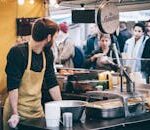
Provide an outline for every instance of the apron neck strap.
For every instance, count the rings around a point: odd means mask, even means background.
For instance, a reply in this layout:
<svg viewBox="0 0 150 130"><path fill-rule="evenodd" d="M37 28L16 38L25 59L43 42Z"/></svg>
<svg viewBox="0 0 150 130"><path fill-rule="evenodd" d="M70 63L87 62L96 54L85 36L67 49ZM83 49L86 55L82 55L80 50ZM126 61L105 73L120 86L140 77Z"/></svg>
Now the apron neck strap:
<svg viewBox="0 0 150 130"><path fill-rule="evenodd" d="M43 62L43 67L42 71L45 71L46 67L46 57L44 51L42 52Z"/></svg>
<svg viewBox="0 0 150 130"><path fill-rule="evenodd" d="M28 61L27 70L30 70L31 64L32 54L31 43L29 41L28 46Z"/></svg>
<svg viewBox="0 0 150 130"><path fill-rule="evenodd" d="M31 43L29 41L28 46L28 63L27 68L29 71L31 67L32 55ZM43 63L43 67L42 71L46 69L46 61L45 54L46 53L42 52Z"/></svg>

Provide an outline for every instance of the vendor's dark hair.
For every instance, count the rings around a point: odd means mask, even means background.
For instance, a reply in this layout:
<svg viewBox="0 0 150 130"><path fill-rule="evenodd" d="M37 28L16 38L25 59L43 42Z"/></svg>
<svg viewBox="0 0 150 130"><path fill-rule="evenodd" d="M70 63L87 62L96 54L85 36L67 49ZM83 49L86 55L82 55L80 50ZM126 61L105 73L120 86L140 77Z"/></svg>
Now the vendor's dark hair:
<svg viewBox="0 0 150 130"><path fill-rule="evenodd" d="M137 26L142 28L143 32L145 32L145 25L144 24L139 22L140 23L136 23L133 28L135 28Z"/></svg>
<svg viewBox="0 0 150 130"><path fill-rule="evenodd" d="M37 19L33 25L31 33L32 34L32 38L36 41L41 41L45 39L45 37L46 39L49 33L53 38L53 36L57 31L59 31L59 26L53 21L46 18L41 18Z"/></svg>

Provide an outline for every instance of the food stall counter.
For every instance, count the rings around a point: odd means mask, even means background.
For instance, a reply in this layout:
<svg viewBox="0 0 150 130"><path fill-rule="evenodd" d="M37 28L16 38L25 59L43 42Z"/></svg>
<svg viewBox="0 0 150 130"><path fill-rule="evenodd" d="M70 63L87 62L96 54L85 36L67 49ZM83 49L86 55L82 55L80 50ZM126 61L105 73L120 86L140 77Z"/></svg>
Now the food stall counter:
<svg viewBox="0 0 150 130"><path fill-rule="evenodd" d="M19 126L19 130L53 130L115 130L134 130L132 129L141 130L149 130L150 128L150 112L148 112L139 116L130 117L126 118L122 117L123 118L109 119L98 119L100 120L92 119L86 119L85 123L79 123L81 122L75 123L73 123L73 127L71 128L64 128L60 123L60 127L59 128L55 128L51 129L46 127L46 122L44 118L35 119L31 119L23 122L20 122Z"/></svg>

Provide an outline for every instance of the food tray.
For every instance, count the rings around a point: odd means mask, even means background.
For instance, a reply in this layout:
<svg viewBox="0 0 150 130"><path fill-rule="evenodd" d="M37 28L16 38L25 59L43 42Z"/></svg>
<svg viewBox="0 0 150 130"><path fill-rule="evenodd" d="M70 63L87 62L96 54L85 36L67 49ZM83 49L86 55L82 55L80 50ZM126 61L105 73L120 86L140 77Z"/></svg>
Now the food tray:
<svg viewBox="0 0 150 130"><path fill-rule="evenodd" d="M110 99L112 100L100 101L89 103L86 107L86 113L87 117L100 119L101 118L114 118L123 117L125 115L124 110L123 104L122 104L121 100L117 99ZM137 101L134 102L133 100L131 101L129 101L129 110L131 113L136 111L140 111L142 109L141 104Z"/></svg>

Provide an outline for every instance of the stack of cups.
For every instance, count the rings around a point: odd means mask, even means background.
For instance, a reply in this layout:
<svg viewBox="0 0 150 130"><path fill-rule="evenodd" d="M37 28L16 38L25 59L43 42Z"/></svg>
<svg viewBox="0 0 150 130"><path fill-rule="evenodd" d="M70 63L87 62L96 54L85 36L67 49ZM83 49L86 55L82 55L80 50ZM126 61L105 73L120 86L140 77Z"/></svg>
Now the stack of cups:
<svg viewBox="0 0 150 130"><path fill-rule="evenodd" d="M46 125L48 128L55 127L59 127L60 118L61 116L61 112L60 107L54 104L48 103L46 103L45 106L45 113Z"/></svg>

